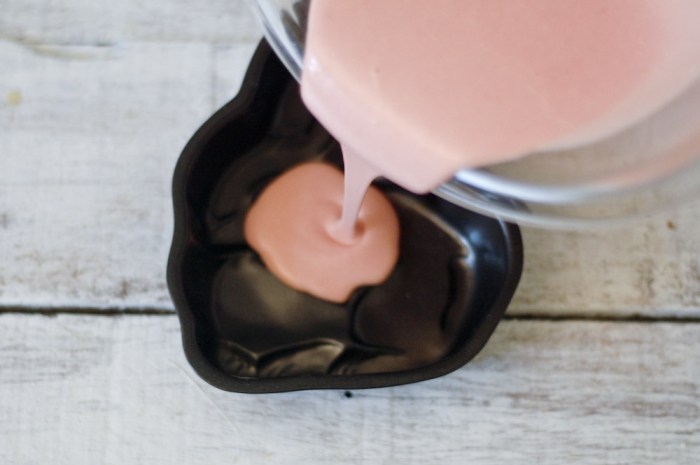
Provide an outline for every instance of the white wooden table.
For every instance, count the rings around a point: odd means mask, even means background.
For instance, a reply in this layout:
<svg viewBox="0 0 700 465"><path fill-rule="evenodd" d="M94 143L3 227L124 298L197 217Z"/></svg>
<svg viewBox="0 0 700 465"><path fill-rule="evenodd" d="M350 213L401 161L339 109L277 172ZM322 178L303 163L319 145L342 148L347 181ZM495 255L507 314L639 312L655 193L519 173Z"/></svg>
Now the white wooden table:
<svg viewBox="0 0 700 465"><path fill-rule="evenodd" d="M700 203L620 229L570 233L524 229L525 268L521 284L507 316L483 352L469 365L443 378L409 386L361 391L317 391L255 396L220 392L198 379L183 357L177 320L165 286L164 272L171 234L170 176L181 148L200 123L235 94L260 31L241 0L121 0L0 0L0 464L281 464L378 463L465 464L570 463L603 464L700 464L700 271Z"/></svg>

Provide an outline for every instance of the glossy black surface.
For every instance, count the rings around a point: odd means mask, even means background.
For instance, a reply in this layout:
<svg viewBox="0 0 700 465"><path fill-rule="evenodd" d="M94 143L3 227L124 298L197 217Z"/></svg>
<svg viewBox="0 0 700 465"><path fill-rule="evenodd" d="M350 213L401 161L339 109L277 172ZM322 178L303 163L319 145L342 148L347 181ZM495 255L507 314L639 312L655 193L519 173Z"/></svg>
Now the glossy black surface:
<svg viewBox="0 0 700 465"><path fill-rule="evenodd" d="M433 196L415 196L387 182L379 183L397 209L401 226L400 259L394 272L383 285L358 289L345 305L333 304L290 289L270 274L242 237L242 220L253 199L270 180L295 164L309 160L325 160L342 167L339 146L309 114L299 99L298 87L264 42L254 56L240 93L198 130L183 152L175 172L173 186L176 225L168 269L168 284L181 321L185 351L192 366L205 380L222 389L241 392L268 392L322 388L360 388L396 385L436 377L458 368L479 353L500 320L519 280L522 264L522 247L517 227L458 208Z"/></svg>

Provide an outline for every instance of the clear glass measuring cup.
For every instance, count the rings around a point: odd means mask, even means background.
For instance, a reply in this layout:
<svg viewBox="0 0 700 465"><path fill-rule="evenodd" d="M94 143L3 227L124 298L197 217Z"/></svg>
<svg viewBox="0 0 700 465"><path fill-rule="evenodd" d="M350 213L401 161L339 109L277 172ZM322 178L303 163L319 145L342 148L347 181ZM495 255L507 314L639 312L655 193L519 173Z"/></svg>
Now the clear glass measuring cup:
<svg viewBox="0 0 700 465"><path fill-rule="evenodd" d="M465 208L526 225L568 229L626 219L695 198L700 192L700 78L683 93L654 114L633 126L606 138L576 148L533 154L514 161L477 169L466 169L456 172L454 177L434 190L435 194ZM248 0L263 25L265 37L293 75L300 81L309 0Z"/></svg>

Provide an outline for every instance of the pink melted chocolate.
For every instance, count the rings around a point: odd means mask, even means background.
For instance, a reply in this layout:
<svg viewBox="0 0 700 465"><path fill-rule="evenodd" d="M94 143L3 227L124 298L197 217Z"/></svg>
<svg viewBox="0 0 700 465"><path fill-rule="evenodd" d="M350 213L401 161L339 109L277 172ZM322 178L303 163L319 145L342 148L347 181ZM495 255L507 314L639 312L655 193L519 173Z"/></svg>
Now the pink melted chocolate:
<svg viewBox="0 0 700 465"><path fill-rule="evenodd" d="M377 172L410 190L427 193L462 168L488 165L520 157L531 152L576 145L614 133L650 114L688 86L700 73L700 1L691 0L311 0L301 93L309 109L340 142L365 158Z"/></svg>
<svg viewBox="0 0 700 465"><path fill-rule="evenodd" d="M319 161L296 166L276 179L260 194L247 214L244 225L244 235L251 247L256 250L269 270L290 287L332 302L344 303L357 287L382 283L391 272L398 258L399 230L398 218L389 200L375 187L368 187L373 176L352 177L358 184L349 187L350 194L344 194L344 175L335 167ZM349 207L354 210L346 212L347 220L342 219L342 210ZM362 173L361 167L356 171Z"/></svg>
<svg viewBox="0 0 700 465"><path fill-rule="evenodd" d="M700 75L700 0L311 0L301 93L309 109L343 145L347 179L344 204L337 186L339 174L327 168L283 187L284 195L271 195L263 212L252 210L245 234L264 258L266 265L289 285L338 302L361 284L381 282L392 271L399 233L375 234L373 228L385 228L384 223L397 224L389 206L378 208L373 202L389 203L371 188L366 200L369 210L386 209L374 222L364 221L359 203L372 178L381 175L414 192L427 192L451 177L459 169L505 162L533 152L575 146L601 138L636 123L678 95ZM363 240L356 240L355 211L360 210L361 234L374 238L370 250ZM267 228L286 228L272 238Z"/></svg>

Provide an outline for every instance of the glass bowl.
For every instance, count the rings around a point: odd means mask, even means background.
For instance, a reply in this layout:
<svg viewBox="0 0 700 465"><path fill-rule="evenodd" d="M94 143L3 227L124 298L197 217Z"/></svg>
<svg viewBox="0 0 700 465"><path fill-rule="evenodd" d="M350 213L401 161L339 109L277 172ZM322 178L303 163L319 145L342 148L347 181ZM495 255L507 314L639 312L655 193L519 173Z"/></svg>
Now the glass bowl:
<svg viewBox="0 0 700 465"><path fill-rule="evenodd" d="M600 223L606 224L653 212L694 198L700 191L700 79L696 79L691 86L651 116L622 131L579 147L532 154L514 161L476 169L462 169L454 177L434 190L434 194L462 207L525 225L569 229ZM309 0L248 0L263 26L265 35L275 51L297 80L301 79L305 34Z"/></svg>

